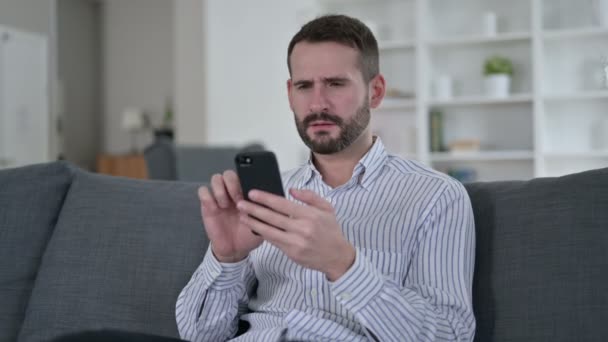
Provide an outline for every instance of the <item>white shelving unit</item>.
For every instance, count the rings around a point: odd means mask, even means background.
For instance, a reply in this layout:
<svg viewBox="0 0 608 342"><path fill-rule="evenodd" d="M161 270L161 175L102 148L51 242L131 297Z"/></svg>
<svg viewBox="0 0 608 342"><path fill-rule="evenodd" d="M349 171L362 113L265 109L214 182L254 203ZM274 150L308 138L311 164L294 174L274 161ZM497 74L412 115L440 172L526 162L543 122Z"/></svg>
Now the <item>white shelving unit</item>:
<svg viewBox="0 0 608 342"><path fill-rule="evenodd" d="M434 162L467 161L493 161L516 160L532 160L534 157L534 153L530 150L513 151L501 150L503 151L463 152L435 152L431 153L431 160Z"/></svg>
<svg viewBox="0 0 608 342"><path fill-rule="evenodd" d="M599 12L599 3L607 0L464 0L456 1L432 0L317 0L317 13L343 13L357 17L369 25L379 40L382 72L386 77L390 95L373 114L374 129L391 151L403 156L417 159L439 170L453 174L474 174L477 180L528 179L534 177L559 175L608 166L608 74L608 13ZM487 57L501 55L511 59L515 71L511 81L511 96L497 99L484 96L483 64ZM431 151L430 119L432 111L440 111L442 118L442 137L445 148L440 151ZM453 80L453 97L446 99L435 98L434 86L438 78L444 74ZM483 15L491 11L497 16L497 31L495 35L483 35ZM462 152L447 149L454 141L478 141L479 150Z"/></svg>
<svg viewBox="0 0 608 342"><path fill-rule="evenodd" d="M444 38L438 38L431 40L428 44L433 47L448 46L461 46L481 44L488 43L509 42L524 41L530 41L532 37L529 32L520 33L514 32L512 33L506 33L494 36L494 37L477 36Z"/></svg>

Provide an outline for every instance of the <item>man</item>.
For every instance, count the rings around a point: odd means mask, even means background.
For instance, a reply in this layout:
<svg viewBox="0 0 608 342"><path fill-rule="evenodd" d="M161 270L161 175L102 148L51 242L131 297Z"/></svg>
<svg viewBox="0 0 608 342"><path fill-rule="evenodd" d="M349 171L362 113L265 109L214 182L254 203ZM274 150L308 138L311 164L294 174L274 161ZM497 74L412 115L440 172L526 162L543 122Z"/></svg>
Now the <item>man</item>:
<svg viewBox="0 0 608 342"><path fill-rule="evenodd" d="M372 136L370 128L370 108L379 107L385 93L385 80L379 72L377 42L368 28L356 19L338 15L319 17L305 25L293 38L288 49L288 64L291 78L287 82L288 97L299 135L312 152L308 163L283 175L284 187L288 190L286 198L255 190L249 194L251 202L244 201L237 175L232 170L212 177L210 186L199 189L203 222L210 242L206 257L176 301L176 318L181 337L193 341L224 341L235 337L240 326L247 322L248 329L233 340L249 341L303 340L308 341L381 341L472 340L475 327L471 301L471 289L474 259L474 226L470 202L461 184L418 163L387 154L379 138Z"/></svg>

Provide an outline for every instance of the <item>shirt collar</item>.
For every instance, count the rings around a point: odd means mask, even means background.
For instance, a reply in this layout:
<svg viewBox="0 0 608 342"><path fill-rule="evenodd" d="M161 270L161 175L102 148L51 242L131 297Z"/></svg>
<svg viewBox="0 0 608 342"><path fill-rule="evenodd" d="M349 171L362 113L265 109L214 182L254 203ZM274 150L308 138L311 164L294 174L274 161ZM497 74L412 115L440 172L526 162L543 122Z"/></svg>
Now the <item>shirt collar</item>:
<svg viewBox="0 0 608 342"><path fill-rule="evenodd" d="M375 140L370 150L364 155L355 168L353 175L359 177L359 184L363 187L368 190L373 182L376 178L388 159L388 155L384 145L379 137L375 136L374 139Z"/></svg>
<svg viewBox="0 0 608 342"><path fill-rule="evenodd" d="M313 156L311 151L309 155L307 162L305 166L305 172L303 176L303 180L305 185L306 185L312 180L314 175L320 176L320 174L313 162L312 159Z"/></svg>
<svg viewBox="0 0 608 342"><path fill-rule="evenodd" d="M388 156L384 145L379 137L374 136L374 141L372 146L368 152L362 157L353 170L353 176L358 178L358 184L368 190L370 186L387 160ZM312 151L305 166L305 172L303 176L303 181L306 186L315 176L321 177L320 173L317 169L312 160Z"/></svg>

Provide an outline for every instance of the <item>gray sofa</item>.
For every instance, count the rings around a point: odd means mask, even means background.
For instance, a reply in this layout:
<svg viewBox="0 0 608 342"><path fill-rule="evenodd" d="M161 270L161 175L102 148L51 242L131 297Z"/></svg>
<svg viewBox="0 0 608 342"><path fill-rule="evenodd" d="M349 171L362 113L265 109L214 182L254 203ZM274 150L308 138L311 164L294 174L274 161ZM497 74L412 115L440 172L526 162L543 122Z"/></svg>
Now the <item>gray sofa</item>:
<svg viewBox="0 0 608 342"><path fill-rule="evenodd" d="M0 171L0 341L44 341L69 332L109 328L167 336L177 336L174 309L176 297L202 259L208 243L201 223L195 183L132 180L88 173L61 162ZM477 235L477 251L474 287L474 304L478 327L476 336L477 341L606 341L608 337L608 168L563 177L510 182L476 183L466 185L474 206Z"/></svg>

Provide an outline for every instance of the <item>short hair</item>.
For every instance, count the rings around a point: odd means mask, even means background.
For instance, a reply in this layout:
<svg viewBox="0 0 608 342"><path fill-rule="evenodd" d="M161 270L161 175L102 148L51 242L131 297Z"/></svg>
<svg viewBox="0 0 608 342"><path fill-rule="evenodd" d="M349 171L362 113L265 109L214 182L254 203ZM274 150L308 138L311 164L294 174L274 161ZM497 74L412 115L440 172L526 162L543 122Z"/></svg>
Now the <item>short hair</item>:
<svg viewBox="0 0 608 342"><path fill-rule="evenodd" d="M344 15L324 15L313 20L305 24L294 36L289 44L287 58L287 62L290 75L292 71L291 69L290 58L296 44L303 41L312 43L329 42L334 42L348 46L358 50L359 54L359 67L366 83L372 80L375 76L379 74L379 54L377 41L370 29L364 23L357 19Z"/></svg>

